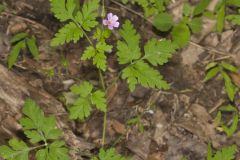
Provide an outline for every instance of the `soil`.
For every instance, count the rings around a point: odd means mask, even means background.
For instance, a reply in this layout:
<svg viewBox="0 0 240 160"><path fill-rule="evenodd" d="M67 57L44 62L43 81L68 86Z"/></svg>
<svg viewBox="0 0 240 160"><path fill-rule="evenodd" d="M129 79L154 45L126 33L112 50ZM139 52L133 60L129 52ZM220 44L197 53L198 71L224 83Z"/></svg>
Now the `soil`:
<svg viewBox="0 0 240 160"><path fill-rule="evenodd" d="M201 33L193 36L189 45L175 54L169 63L159 68L164 77L171 85L171 89L166 91L149 89L138 86L132 94L128 89L126 81L119 79L108 91L108 105L107 128L106 147L115 147L118 152L128 156L132 156L134 160L180 160L184 157L190 160L201 160L206 159L208 142L212 144L215 150L232 144L240 145L238 140L240 136L239 129L232 137L228 137L221 131L216 129L214 120L219 107L230 103L224 90L224 84L222 80L217 78L207 83L203 82L206 64L215 60L229 62L240 68L240 28L226 24L223 33L209 32L213 22L209 20L204 21L205 28ZM69 88L72 84L87 80L91 81L95 86L99 86L98 70L89 62L80 60L81 54L89 42L82 40L76 44L68 44L56 49L49 47L49 42L57 30L63 25L55 19L51 13L48 0L0 0L0 3L6 3L8 8L0 14L0 64L7 67L7 59L10 49L9 39L13 34L23 31L31 33L37 37L40 54L39 61L33 60L27 51L21 54L15 67L9 71L21 78L34 88L52 96L63 108L62 112L66 113L67 109L63 99L65 93L69 92ZM83 141L84 147L79 155L78 159L87 159L98 152L102 134L103 114L96 111L84 122L70 120L61 113L53 112L55 106L48 106L53 108L47 109L48 114L53 114L57 117L64 117L67 127L75 136ZM108 12L112 12L120 16L120 23L127 19L131 19L141 34L143 42L152 37L162 38L168 35L156 31L149 22L134 14L109 0L105 0ZM104 76L105 81L109 84L118 76L118 71L122 68L117 63L116 48L112 53L108 55L108 62L109 66ZM12 134L0 127L0 145L6 144L9 139L14 135L21 139L25 138L22 134L18 134L20 129L10 123L9 127ZM184 1L178 0L168 8L172 14L177 17ZM135 117L140 117L139 124L130 125L126 122ZM128 4L128 7L142 14L141 7ZM238 94L233 104L240 107L240 95ZM114 42L119 38L116 30L111 41ZM0 112L0 117L6 117L7 112ZM235 83L239 83L240 75L236 75ZM67 60L68 66L63 66L62 60ZM1 118L0 126L5 126ZM0 108L4 108L4 104L0 103ZM12 117L16 121L20 117ZM4 102L0 94L0 101ZM140 131L142 126L145 131ZM56 73L51 76L51 72ZM0 88L4 88L1 83ZM230 120L230 116L225 118ZM39 101L38 97L34 97Z"/></svg>

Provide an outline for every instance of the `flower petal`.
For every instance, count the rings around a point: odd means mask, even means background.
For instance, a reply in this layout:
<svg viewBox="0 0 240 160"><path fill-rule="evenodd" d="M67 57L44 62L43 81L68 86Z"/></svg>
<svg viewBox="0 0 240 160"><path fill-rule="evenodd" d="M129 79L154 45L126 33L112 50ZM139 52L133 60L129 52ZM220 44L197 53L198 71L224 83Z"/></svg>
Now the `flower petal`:
<svg viewBox="0 0 240 160"><path fill-rule="evenodd" d="M107 15L107 19L110 20L112 19L113 15L112 13L108 13Z"/></svg>
<svg viewBox="0 0 240 160"><path fill-rule="evenodd" d="M106 25L104 26L108 25L108 20L104 19L102 23L104 24L102 25Z"/></svg>
<svg viewBox="0 0 240 160"><path fill-rule="evenodd" d="M115 22L119 19L118 16L114 15L113 15L111 20Z"/></svg>
<svg viewBox="0 0 240 160"><path fill-rule="evenodd" d="M113 26L112 25L108 25L108 29L113 30Z"/></svg>
<svg viewBox="0 0 240 160"><path fill-rule="evenodd" d="M116 22L112 25L117 28L119 27L119 22Z"/></svg>

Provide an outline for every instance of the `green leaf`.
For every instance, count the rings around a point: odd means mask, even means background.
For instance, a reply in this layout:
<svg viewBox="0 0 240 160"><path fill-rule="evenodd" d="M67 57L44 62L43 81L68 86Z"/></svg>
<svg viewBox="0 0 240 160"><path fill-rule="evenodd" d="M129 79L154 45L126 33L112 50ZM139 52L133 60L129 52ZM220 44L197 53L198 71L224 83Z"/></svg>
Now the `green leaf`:
<svg viewBox="0 0 240 160"><path fill-rule="evenodd" d="M193 33L197 33L201 32L202 28L202 18L200 17L196 17L198 18L193 18L188 24L191 29Z"/></svg>
<svg viewBox="0 0 240 160"><path fill-rule="evenodd" d="M21 40L23 41L20 41L14 46L10 52L9 56L8 57L8 67L9 69L12 68L12 67L16 62L19 54L22 48L23 50L25 47L25 40Z"/></svg>
<svg viewBox="0 0 240 160"><path fill-rule="evenodd" d="M36 154L36 159L39 160L70 160L70 158L68 154L68 149L63 145L65 145L63 141L56 141L52 143L51 143L48 148L47 150L46 148L44 149L38 150Z"/></svg>
<svg viewBox="0 0 240 160"><path fill-rule="evenodd" d="M10 43L12 44L25 39L28 35L27 33L23 32L16 34L12 39L11 37Z"/></svg>
<svg viewBox="0 0 240 160"><path fill-rule="evenodd" d="M240 7L240 1L238 0L226 0L227 4L229 5L233 5L239 7Z"/></svg>
<svg viewBox="0 0 240 160"><path fill-rule="evenodd" d="M91 83L84 81L82 84L78 85L73 85L71 88L71 92L76 95L78 95L78 98L74 101L70 107L70 118L73 119L78 119L83 120L88 117L89 117L92 110L92 106L95 105L98 110L105 112L106 110L106 99L104 98L104 94L102 91L98 90L93 93L93 86Z"/></svg>
<svg viewBox="0 0 240 160"><path fill-rule="evenodd" d="M232 82L230 77L228 76L226 72L222 71L222 75L225 83L225 89L230 100L233 101L235 96L236 91L235 93L235 87Z"/></svg>
<svg viewBox="0 0 240 160"><path fill-rule="evenodd" d="M62 132L56 127L56 121L54 117L45 117L43 112L35 102L30 99L27 99L24 104L22 112L23 112L24 116L24 117L20 119L20 123L23 127L25 135L29 138L32 143L37 143L41 141L45 141L48 139L57 139L61 136Z"/></svg>
<svg viewBox="0 0 240 160"><path fill-rule="evenodd" d="M203 13L205 9L206 9L210 2L210 0L201 0L196 6L193 12L193 16L195 16Z"/></svg>
<svg viewBox="0 0 240 160"><path fill-rule="evenodd" d="M27 144L22 141L20 141L15 138L12 139L8 142L10 147L6 146L7 145L1 146L0 147L0 156L7 160L28 160L29 158L28 159L28 154L30 150L27 145L25 145Z"/></svg>
<svg viewBox="0 0 240 160"><path fill-rule="evenodd" d="M82 9L82 15L78 14L80 13L80 11L77 15L81 17L76 18L80 24L81 24L84 29L84 30L88 31L92 30L90 29L94 27L99 23L96 20L98 14L97 10L98 12L99 4L99 0L87 0L89 1L85 1L85 2Z"/></svg>
<svg viewBox="0 0 240 160"><path fill-rule="evenodd" d="M229 15L225 17L225 19L231 21L232 24L235 25L240 25L240 15Z"/></svg>
<svg viewBox="0 0 240 160"><path fill-rule="evenodd" d="M222 32L222 31L224 27L225 13L225 4L223 1L222 4L220 6L219 10L217 12L217 16L216 31L218 32Z"/></svg>
<svg viewBox="0 0 240 160"><path fill-rule="evenodd" d="M230 127L228 128L227 126L223 125L222 124L223 131L228 135L226 136L231 137L235 132L236 130L237 132L238 126L238 117L239 119L238 114L234 114L233 121ZM230 159L225 159L228 160Z"/></svg>
<svg viewBox="0 0 240 160"><path fill-rule="evenodd" d="M74 85L70 88L71 92L77 95L79 95L84 98L88 96L92 91L93 89L93 85L90 83L86 81L85 80L82 84L78 85Z"/></svg>
<svg viewBox="0 0 240 160"><path fill-rule="evenodd" d="M148 65L148 64L143 62L143 61L140 60L135 63L131 65L130 65L124 69L123 68L122 78L127 80L129 87L129 88L131 92L134 91L136 84L138 84L138 83L145 87L152 88L164 89L168 89L169 87L169 86L166 81L163 80L161 74L156 70L155 70Z"/></svg>
<svg viewBox="0 0 240 160"><path fill-rule="evenodd" d="M226 105L228 106L223 106L219 108L220 111L229 112L237 112L237 108L231 105Z"/></svg>
<svg viewBox="0 0 240 160"><path fill-rule="evenodd" d="M234 66L228 63L223 62L222 61L220 65L225 69L231 72L233 72L237 73L238 72L238 68L237 68Z"/></svg>
<svg viewBox="0 0 240 160"><path fill-rule="evenodd" d="M184 3L183 10L183 15L185 16L189 16L187 17L191 16L191 15L193 11L193 7L188 3Z"/></svg>
<svg viewBox="0 0 240 160"><path fill-rule="evenodd" d="M91 101L92 99L92 104L96 105L96 108L101 111L104 112L106 112L107 108L106 104L106 100L104 92L103 92L99 90L97 91L92 94L92 96Z"/></svg>
<svg viewBox="0 0 240 160"><path fill-rule="evenodd" d="M29 138L31 143L35 144L43 140L43 137L39 134L40 133L35 130L31 131L30 130L26 130L25 132L24 130L24 134Z"/></svg>
<svg viewBox="0 0 240 160"><path fill-rule="evenodd" d="M78 119L83 120L91 115L90 114L90 113L92 110L90 101L86 98L79 97L70 108L70 118L73 119Z"/></svg>
<svg viewBox="0 0 240 160"><path fill-rule="evenodd" d="M98 68L104 71L106 70L107 58L105 54L103 53L107 52L108 53L112 51L112 46L110 45L108 45L104 42L98 42L96 46L97 52L93 58L93 64L97 66L97 68Z"/></svg>
<svg viewBox="0 0 240 160"><path fill-rule="evenodd" d="M0 13L4 11L6 8L7 7L1 4L0 5Z"/></svg>
<svg viewBox="0 0 240 160"><path fill-rule="evenodd" d="M125 64L137 59L140 58L141 54L139 45L140 41L140 36L133 27L133 26L130 21L127 20L122 26L122 28L119 32L122 37L124 40L125 41L120 41L120 39L117 43L117 47L118 51L117 50L118 60L120 64Z"/></svg>
<svg viewBox="0 0 240 160"><path fill-rule="evenodd" d="M171 41L169 40L162 40L158 41L155 39L151 39L145 44L144 48L145 54L144 59L148 60L149 62L150 63L155 66L158 65L162 65L166 63L172 56L175 51L175 49Z"/></svg>
<svg viewBox="0 0 240 160"><path fill-rule="evenodd" d="M111 52L112 50L112 46L110 45L108 45L104 42L98 42L96 46L96 50L95 48L91 46L87 47L87 48L84 52L81 58L83 60L85 60L93 58L93 64L97 66L96 67L104 71L106 70L107 56L106 58L105 52Z"/></svg>
<svg viewBox="0 0 240 160"><path fill-rule="evenodd" d="M107 29L103 29L97 28L96 32L94 34L94 39L97 39L98 41L105 42L105 38L106 39L110 37L112 32L110 31L112 30Z"/></svg>
<svg viewBox="0 0 240 160"><path fill-rule="evenodd" d="M187 45L190 39L191 34L190 33L188 26L184 23L180 23L175 26L174 27L171 34L172 34L173 42L175 42L178 46L182 48L183 47Z"/></svg>
<svg viewBox="0 0 240 160"><path fill-rule="evenodd" d="M94 47L90 46L88 47L84 50L84 51L82 55L81 60L85 60L90 59L95 56L96 52Z"/></svg>
<svg viewBox="0 0 240 160"><path fill-rule="evenodd" d="M101 52L100 52L96 54L93 59L93 64L97 66L96 67L104 71L106 70L106 60L107 62L106 58L107 58L105 54Z"/></svg>
<svg viewBox="0 0 240 160"><path fill-rule="evenodd" d="M31 53L35 59L38 59L39 55L39 53L36 43L36 39L33 35L31 38L27 38L26 41L28 47Z"/></svg>
<svg viewBox="0 0 240 160"><path fill-rule="evenodd" d="M207 65L205 68L206 71L216 66L218 63L214 62L211 62L208 64Z"/></svg>
<svg viewBox="0 0 240 160"><path fill-rule="evenodd" d="M153 21L153 25L159 30L164 32L169 30L172 26L173 24L173 20L171 15L167 13L162 13L155 15Z"/></svg>
<svg viewBox="0 0 240 160"><path fill-rule="evenodd" d="M208 143L208 147L207 154L208 152L207 156L207 160L212 160L212 150L211 145L212 144Z"/></svg>
<svg viewBox="0 0 240 160"><path fill-rule="evenodd" d="M216 152L216 153L212 158L212 149L210 143L208 146L208 159L206 160L233 160L235 159L235 155L237 152L237 147L236 145L232 145L228 147L225 147L220 150Z"/></svg>
<svg viewBox="0 0 240 160"><path fill-rule="evenodd" d="M213 78L214 77L219 73L220 69L217 65L216 67L212 68L208 71L206 76L205 77L203 81L206 82Z"/></svg>
<svg viewBox="0 0 240 160"><path fill-rule="evenodd" d="M82 36L83 38L83 33L82 31L75 23L71 22L69 23L59 30L58 33L55 34L55 36L51 41L51 46L56 46L63 45L65 43L70 43L68 42L73 41L75 44Z"/></svg>
<svg viewBox="0 0 240 160"><path fill-rule="evenodd" d="M127 160L127 159L116 152L114 148L111 148L105 151L103 148L101 148L98 156L99 158L99 160Z"/></svg>
<svg viewBox="0 0 240 160"><path fill-rule="evenodd" d="M50 1L51 6L51 10L54 14L54 16L62 22L63 22L69 19L73 18L73 13L75 9L76 6L75 1L76 0L66 0L66 3L65 0L52 0Z"/></svg>

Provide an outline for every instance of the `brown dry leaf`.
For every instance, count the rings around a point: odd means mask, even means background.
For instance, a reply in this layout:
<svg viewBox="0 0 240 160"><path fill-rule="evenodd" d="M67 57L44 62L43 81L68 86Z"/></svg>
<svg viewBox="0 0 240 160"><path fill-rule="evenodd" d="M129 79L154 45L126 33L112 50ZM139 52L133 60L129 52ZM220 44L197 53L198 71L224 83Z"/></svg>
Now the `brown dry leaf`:
<svg viewBox="0 0 240 160"><path fill-rule="evenodd" d="M127 148L139 157L144 160L147 159L149 152L150 151L149 148L151 142L151 138L149 137L151 137L150 133L144 132L143 134L131 133L133 134L129 136L129 141L127 141ZM134 131L138 132L137 130ZM136 157L135 159L137 159Z"/></svg>
<svg viewBox="0 0 240 160"><path fill-rule="evenodd" d="M158 153L154 153L149 155L147 159L148 160L164 160L163 154L159 152Z"/></svg>
<svg viewBox="0 0 240 160"><path fill-rule="evenodd" d="M111 127L116 133L124 135L126 134L126 129L124 125L117 120L113 119L113 121L112 119L110 123L112 124L110 125Z"/></svg>
<svg viewBox="0 0 240 160"><path fill-rule="evenodd" d="M240 74L238 73L229 73L233 81L236 86L240 87Z"/></svg>
<svg viewBox="0 0 240 160"><path fill-rule="evenodd" d="M156 142L158 144L162 144L163 142L163 138L165 131L166 133L167 128L168 124L167 126L168 122L166 120L167 115L165 114L160 110L158 110L154 115L154 116L155 132L153 138Z"/></svg>
<svg viewBox="0 0 240 160"><path fill-rule="evenodd" d="M27 27L26 23L22 22L18 22L11 24L8 28L8 32L12 34L14 34L25 31L27 28Z"/></svg>

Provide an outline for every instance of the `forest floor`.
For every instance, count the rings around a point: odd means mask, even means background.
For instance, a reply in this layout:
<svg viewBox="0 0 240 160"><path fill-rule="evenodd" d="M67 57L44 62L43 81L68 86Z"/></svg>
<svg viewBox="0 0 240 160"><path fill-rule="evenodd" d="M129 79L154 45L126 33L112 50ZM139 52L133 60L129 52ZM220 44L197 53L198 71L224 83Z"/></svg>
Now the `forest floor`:
<svg viewBox="0 0 240 160"><path fill-rule="evenodd" d="M130 156L137 160L180 160L184 157L190 160L202 160L206 158L208 142L216 149L233 144L240 146L240 130L236 131L234 135L229 137L220 129L216 128L214 122L219 106L230 104L224 89L224 82L220 79L216 78L206 83L202 82L206 74L205 68L208 63L214 61L224 61L233 64L238 68L240 67L240 28L226 24L224 31L220 33L212 32L214 21L205 19L203 31L191 37L191 41L187 47L178 51L169 62L159 69L164 77L171 85L171 89L165 91L148 89L138 86L132 94L128 89L126 81L118 80L108 91L108 104L107 127L106 146L115 147L119 153ZM67 95L70 86L83 80L90 80L93 84L99 85L98 72L90 62L80 61L81 54L88 41L83 39L79 43L65 45L57 49L49 47L48 43L62 24L55 19L50 11L49 0L0 0L1 3L6 3L9 7L0 14L0 63L7 68L7 57L11 48L9 40L12 34L24 31L33 33L37 38L40 54L39 61L34 61L28 53L21 54L16 65L9 71L37 90L42 91L51 96L65 107L63 97ZM100 140L102 136L103 116L102 112L94 112L90 118L83 122L69 120L66 114L53 112L55 116L66 120L69 128L84 144L79 157L86 159L96 152L100 145ZM143 41L153 37L161 38L161 33L157 32L146 20L114 3L110 0L106 0L106 9L120 17L120 24L125 18L131 19L141 34ZM18 132L19 128L11 123L4 124L4 117L15 119L20 117L4 112L0 112L0 145L5 144L13 135L24 139ZM108 67L104 77L107 85L116 78L119 68L114 50L108 57ZM169 7L172 14L177 17L180 13L184 1L178 0ZM234 105L240 108L240 95L236 95ZM233 79L236 85L240 85L240 75L236 74ZM141 9L130 4L126 6L133 9L141 15ZM37 97L31 97L38 102L45 101ZM7 110L5 105L1 103L0 109ZM126 123L132 119L137 121L133 124ZM7 92L7 89L0 84L0 89ZM51 114L55 106L48 106L53 108L46 114ZM225 117L227 121L231 121L231 115ZM0 93L0 102L5 101ZM0 79L4 75L0 74Z"/></svg>

